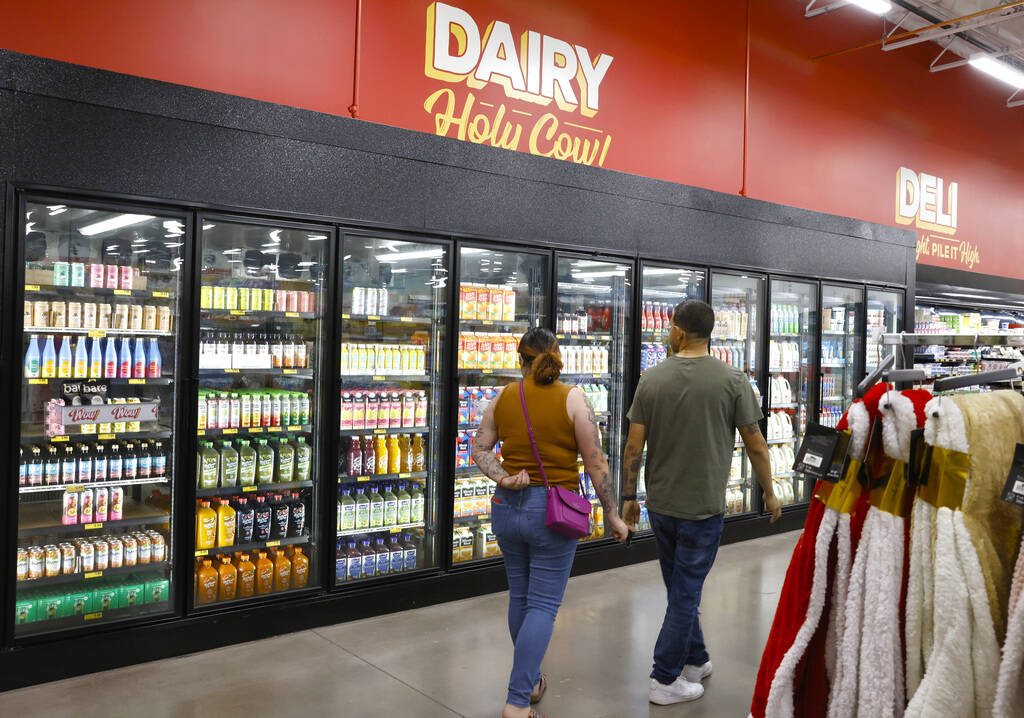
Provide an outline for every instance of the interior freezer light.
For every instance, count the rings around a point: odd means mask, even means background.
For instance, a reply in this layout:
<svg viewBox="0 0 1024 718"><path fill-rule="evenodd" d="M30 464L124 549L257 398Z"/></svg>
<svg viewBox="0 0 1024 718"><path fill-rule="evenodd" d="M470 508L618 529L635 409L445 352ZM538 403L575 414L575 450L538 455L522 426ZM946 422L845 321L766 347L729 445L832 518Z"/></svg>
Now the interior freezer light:
<svg viewBox="0 0 1024 718"><path fill-rule="evenodd" d="M207 223L209 224L204 224L202 227L203 230L207 230L211 229L215 227L215 224L211 223Z"/></svg>
<svg viewBox="0 0 1024 718"><path fill-rule="evenodd" d="M1024 89L1024 73L1005 63L988 56L982 55L977 55L969 59L971 65L989 75L1018 89Z"/></svg>
<svg viewBox="0 0 1024 718"><path fill-rule="evenodd" d="M326 239L327 235L318 234L316 235L308 235L308 241L320 241Z"/></svg>
<svg viewBox="0 0 1024 718"><path fill-rule="evenodd" d="M575 272L571 275L576 279L587 279L609 277L624 277L628 271L625 268L621 269L597 272L587 272L581 273Z"/></svg>
<svg viewBox="0 0 1024 718"><path fill-rule="evenodd" d="M55 216L67 211L68 209L66 205L54 205L52 206L48 206L50 216Z"/></svg>
<svg viewBox="0 0 1024 718"><path fill-rule="evenodd" d="M375 258L378 262L387 263L392 263L406 260L438 257L443 255L444 249L439 247L434 249L382 254L376 255Z"/></svg>
<svg viewBox="0 0 1024 718"><path fill-rule="evenodd" d="M688 270L673 269L665 268L644 268L644 276L653 276L677 274L689 274Z"/></svg>
<svg viewBox="0 0 1024 718"><path fill-rule="evenodd" d="M892 9L891 3L886 0L848 0L853 4L863 9L878 15L883 15Z"/></svg>
<svg viewBox="0 0 1024 718"><path fill-rule="evenodd" d="M269 235L272 241L276 243L280 243L280 235L282 230L278 229L270 231Z"/></svg>
<svg viewBox="0 0 1024 718"><path fill-rule="evenodd" d="M152 215L133 214L123 214L85 226L79 229L80 233L87 236L91 236L147 221L154 218Z"/></svg>
<svg viewBox="0 0 1024 718"><path fill-rule="evenodd" d="M396 269L392 270L392 274L396 274L407 273L409 269L405 268L399 268L401 269Z"/></svg>

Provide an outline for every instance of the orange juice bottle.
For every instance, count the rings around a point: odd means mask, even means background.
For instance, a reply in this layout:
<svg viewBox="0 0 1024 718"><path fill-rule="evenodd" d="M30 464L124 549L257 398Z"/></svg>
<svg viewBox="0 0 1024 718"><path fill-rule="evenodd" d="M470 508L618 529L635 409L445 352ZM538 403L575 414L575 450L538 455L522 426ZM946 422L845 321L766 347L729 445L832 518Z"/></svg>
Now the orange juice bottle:
<svg viewBox="0 0 1024 718"><path fill-rule="evenodd" d="M196 604L209 604L217 601L218 589L218 571L212 567L212 560L206 559L202 561L202 566L197 573L197 589Z"/></svg>
<svg viewBox="0 0 1024 718"><path fill-rule="evenodd" d="M392 434L388 440L387 452L388 458L388 473L392 474L396 474L403 471L402 464L402 456L399 437L397 434Z"/></svg>
<svg viewBox="0 0 1024 718"><path fill-rule="evenodd" d="M252 597L255 593L255 581L256 567L249 559L249 554L238 554L236 566L238 572L237 581L237 598Z"/></svg>
<svg viewBox="0 0 1024 718"><path fill-rule="evenodd" d="M236 598L238 569L231 562L229 557L223 556L221 559L221 564L218 568L219 579L218 592L218 600L228 600Z"/></svg>
<svg viewBox="0 0 1024 718"><path fill-rule="evenodd" d="M212 509L209 501L201 501L196 513L196 546L197 550L208 549L216 546L218 519L217 513Z"/></svg>
<svg viewBox="0 0 1024 718"><path fill-rule="evenodd" d="M301 547L294 547L294 552L291 557L292 569L292 587L297 589L306 587L308 579L309 558L303 552Z"/></svg>
<svg viewBox="0 0 1024 718"><path fill-rule="evenodd" d="M216 513L217 517L217 532L216 543L217 547L228 547L234 545L236 522L236 511L229 504L228 499L221 499Z"/></svg>
<svg viewBox="0 0 1024 718"><path fill-rule="evenodd" d="M407 473L412 473L414 463L410 434L401 434L399 437L399 451L401 458L401 465L400 472Z"/></svg>
<svg viewBox="0 0 1024 718"><path fill-rule="evenodd" d="M279 550L274 553L274 591L288 591L291 587L291 582L292 566L291 562L283 550Z"/></svg>
<svg viewBox="0 0 1024 718"><path fill-rule="evenodd" d="M274 565L267 557L266 552L261 551L257 553L257 560L255 564L256 574L256 593L260 595L272 593L274 584Z"/></svg>
<svg viewBox="0 0 1024 718"><path fill-rule="evenodd" d="M374 440L375 444L375 449L376 467L372 473L380 474L384 474L388 473L389 458L388 455L387 437L384 435L377 435Z"/></svg>

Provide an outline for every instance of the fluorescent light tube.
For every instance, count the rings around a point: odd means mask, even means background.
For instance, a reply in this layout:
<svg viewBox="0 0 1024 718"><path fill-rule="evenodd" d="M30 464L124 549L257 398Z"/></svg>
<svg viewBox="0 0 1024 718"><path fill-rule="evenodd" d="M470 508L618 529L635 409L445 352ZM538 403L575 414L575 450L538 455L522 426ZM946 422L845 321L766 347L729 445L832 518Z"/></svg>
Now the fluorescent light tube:
<svg viewBox="0 0 1024 718"><path fill-rule="evenodd" d="M91 236L147 221L154 217L150 215L132 214L123 214L88 225L79 229L80 233L87 236Z"/></svg>
<svg viewBox="0 0 1024 718"><path fill-rule="evenodd" d="M379 263L393 263L406 260L438 257L443 255L444 249L439 247L434 249L382 254L374 256Z"/></svg>
<svg viewBox="0 0 1024 718"><path fill-rule="evenodd" d="M863 9L878 15L883 15L892 9L891 3L886 0L848 0L853 4Z"/></svg>
<svg viewBox="0 0 1024 718"><path fill-rule="evenodd" d="M1001 81L1010 85L1018 89L1024 89L1024 73L1011 66L1004 62L995 59L989 56L982 55L971 58L969 61L972 66Z"/></svg>

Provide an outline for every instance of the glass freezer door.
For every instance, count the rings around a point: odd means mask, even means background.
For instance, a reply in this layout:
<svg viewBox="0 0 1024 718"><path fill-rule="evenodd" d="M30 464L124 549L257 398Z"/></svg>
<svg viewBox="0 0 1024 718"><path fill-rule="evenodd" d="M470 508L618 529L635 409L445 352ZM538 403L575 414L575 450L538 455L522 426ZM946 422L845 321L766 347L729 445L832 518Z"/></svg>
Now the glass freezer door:
<svg viewBox="0 0 1024 718"><path fill-rule="evenodd" d="M196 474L194 606L220 605L305 589L319 584L318 506L319 408L319 373L323 336L324 278L329 230L243 223L208 218L201 227L200 340Z"/></svg>
<svg viewBox="0 0 1024 718"><path fill-rule="evenodd" d="M141 208L124 210L72 202L28 201L23 205L24 287L23 355L16 590L14 607L15 637L93 625L172 610L172 498L178 358L184 224L180 218L154 215Z"/></svg>
<svg viewBox="0 0 1024 718"><path fill-rule="evenodd" d="M495 397L496 389L522 378L518 360L518 341L529 328L547 325L549 255L469 247L460 247L459 288L457 422L454 481L454 527L452 541L452 564L462 564L500 554L490 520L490 502L497 485L477 469L471 458L472 441L488 403Z"/></svg>
<svg viewBox="0 0 1024 718"><path fill-rule="evenodd" d="M836 427L845 409L853 401L856 386L861 377L857 374L863 344L862 332L864 309L863 292L861 288L822 284L822 323L819 424Z"/></svg>
<svg viewBox="0 0 1024 718"><path fill-rule="evenodd" d="M903 326L904 294L900 291L873 289L869 288L867 294L868 299L867 314L866 374L870 374L886 356L896 351L895 347L885 347L878 341L881 334L901 332Z"/></svg>
<svg viewBox="0 0 1024 718"><path fill-rule="evenodd" d="M349 234L344 240L340 362L340 419L337 463L336 584L351 583L435 565L440 424L447 310L445 299L448 283L449 251L446 246Z"/></svg>
<svg viewBox="0 0 1024 718"><path fill-rule="evenodd" d="M616 493L621 483L621 465L624 442L625 397L625 369L630 351L628 335L631 320L632 264L562 256L558 258L555 312L555 328L563 359L562 382L580 387L589 401L599 422L602 445L607 457ZM581 460L580 469L583 488L593 507L591 517L591 534L584 541L604 537L603 510Z"/></svg>
<svg viewBox="0 0 1024 718"><path fill-rule="evenodd" d="M758 379L758 360L763 342L760 318L764 309L766 279L760 276L713 273L711 281L713 306L716 319L716 327L711 339L711 352L716 358L741 370L746 374L759 400L762 394ZM753 489L756 482L748 456L737 431L730 481L727 488L728 515L750 513L758 510L753 501ZM770 446L785 446L794 444L793 436L785 431L773 432L769 422L769 432L766 438Z"/></svg>
<svg viewBox="0 0 1024 718"><path fill-rule="evenodd" d="M769 401L768 434L770 438L794 438L795 443L778 443L770 445L769 449L776 494L783 505L809 501L815 483L794 472L795 452L805 432L810 406L808 387L814 387L813 349L816 338L818 319L817 283L782 280L771 280L769 362Z"/></svg>
<svg viewBox="0 0 1024 718"><path fill-rule="evenodd" d="M702 269L645 264L641 268L641 300L638 319L641 339L639 364L641 373L664 360L671 350L668 346L668 335L675 306L690 299L705 299L705 273ZM637 497L641 508L637 531L651 531L646 503L647 497L645 477L646 471L646 448L637 481Z"/></svg>

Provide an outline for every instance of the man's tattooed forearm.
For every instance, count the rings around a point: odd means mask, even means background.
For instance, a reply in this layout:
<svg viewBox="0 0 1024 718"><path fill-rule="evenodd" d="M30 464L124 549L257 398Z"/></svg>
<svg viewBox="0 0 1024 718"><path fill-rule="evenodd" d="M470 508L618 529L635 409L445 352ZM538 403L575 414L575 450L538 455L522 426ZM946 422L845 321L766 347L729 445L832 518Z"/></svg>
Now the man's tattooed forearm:
<svg viewBox="0 0 1024 718"><path fill-rule="evenodd" d="M640 468L642 463L643 455L642 449L636 450L627 445L624 461L625 467L625 473L623 483L623 493L628 494L632 494L636 492L636 487Z"/></svg>
<svg viewBox="0 0 1024 718"><path fill-rule="evenodd" d="M498 483L502 478L509 476L508 472L504 469L500 459L491 451L481 451L473 451L472 457L477 466L490 478Z"/></svg>

